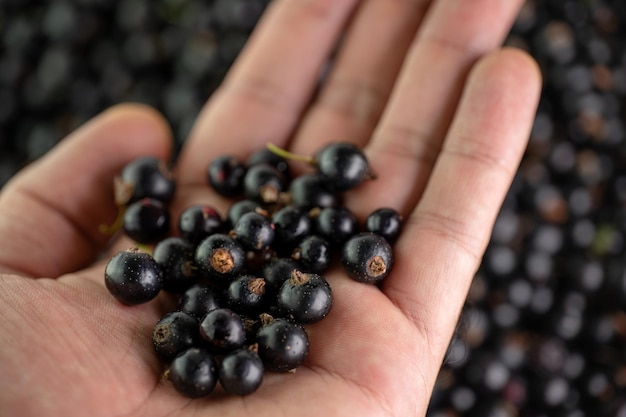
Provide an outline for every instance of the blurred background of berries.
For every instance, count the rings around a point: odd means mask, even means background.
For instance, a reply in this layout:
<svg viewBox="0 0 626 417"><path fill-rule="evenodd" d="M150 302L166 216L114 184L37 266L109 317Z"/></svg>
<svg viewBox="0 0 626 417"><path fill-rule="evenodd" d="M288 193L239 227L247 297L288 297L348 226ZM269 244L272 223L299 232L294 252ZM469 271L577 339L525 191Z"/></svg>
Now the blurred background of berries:
<svg viewBox="0 0 626 417"><path fill-rule="evenodd" d="M544 74L544 90L525 158L503 207L445 363L429 411L430 416L540 417L626 416L626 118L626 0L527 0L506 43L529 51L538 61ZM179 147L203 104L218 85L242 47L269 0L0 0L0 187L21 167L44 154L68 133L105 108L119 102L138 101L158 107L170 122Z"/></svg>

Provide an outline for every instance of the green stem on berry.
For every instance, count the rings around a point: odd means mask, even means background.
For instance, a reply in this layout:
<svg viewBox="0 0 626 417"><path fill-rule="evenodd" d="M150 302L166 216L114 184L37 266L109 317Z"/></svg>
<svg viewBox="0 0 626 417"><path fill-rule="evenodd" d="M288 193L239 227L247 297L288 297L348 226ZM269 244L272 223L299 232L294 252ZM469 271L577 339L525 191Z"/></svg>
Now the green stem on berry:
<svg viewBox="0 0 626 417"><path fill-rule="evenodd" d="M126 205L118 205L118 211L117 216L113 223L109 225L105 224L100 224L98 228L100 233L107 236L111 236L121 229L123 225L124 216L126 209Z"/></svg>
<svg viewBox="0 0 626 417"><path fill-rule="evenodd" d="M310 156L297 154L290 152L275 145L271 143L266 144L267 149L279 156L290 160L301 161L312 165L316 165L317 161L314 156Z"/></svg>
<svg viewBox="0 0 626 417"><path fill-rule="evenodd" d="M137 248L142 252L152 255L153 253L153 247L149 245L136 242Z"/></svg>

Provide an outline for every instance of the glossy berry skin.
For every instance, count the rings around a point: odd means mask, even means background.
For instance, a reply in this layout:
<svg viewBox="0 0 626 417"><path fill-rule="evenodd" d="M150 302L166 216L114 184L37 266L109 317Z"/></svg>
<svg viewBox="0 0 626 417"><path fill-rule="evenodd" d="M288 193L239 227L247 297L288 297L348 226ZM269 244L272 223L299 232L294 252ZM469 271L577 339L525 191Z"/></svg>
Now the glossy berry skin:
<svg viewBox="0 0 626 417"><path fill-rule="evenodd" d="M293 206L285 206L273 214L272 219L275 230L275 241L274 245L278 251L288 252L304 238L310 235L313 231L312 222L307 211Z"/></svg>
<svg viewBox="0 0 626 417"><path fill-rule="evenodd" d="M223 221L219 213L213 207L205 205L193 205L186 208L180 215L178 219L177 226L178 233L181 237L195 245L212 234L222 232L224 227Z"/></svg>
<svg viewBox="0 0 626 417"><path fill-rule="evenodd" d="M393 264L393 254L391 246L383 237L373 233L365 232L356 235L347 241L344 245L342 250L341 261L343 268L348 275L356 281L368 283L377 283L383 280L389 273Z"/></svg>
<svg viewBox="0 0 626 417"><path fill-rule="evenodd" d="M225 308L219 308L209 312L200 323L200 335L206 342L212 351L222 354L240 348L244 345L246 336L244 325L240 316L232 310Z"/></svg>
<svg viewBox="0 0 626 417"><path fill-rule="evenodd" d="M206 396L215 388L218 380L218 366L217 362L212 354L206 350L201 348L190 348L177 356L173 359L167 372L168 378L177 391L187 397L192 398L198 398Z"/></svg>
<svg viewBox="0 0 626 417"><path fill-rule="evenodd" d="M219 383L227 394L243 396L251 394L258 389L262 382L264 370L263 364L257 353L247 349L239 349L224 356L219 365Z"/></svg>
<svg viewBox="0 0 626 417"><path fill-rule="evenodd" d="M288 191L291 198L291 204L297 207L307 209L311 209L317 207L331 207L341 205L341 198L336 192L332 190L327 179L318 174L306 174L296 177L291 182Z"/></svg>
<svg viewBox="0 0 626 417"><path fill-rule="evenodd" d="M308 272L319 273L325 271L328 267L331 261L331 246L327 240L317 235L310 235L302 240L298 246L293 251L291 257L299 263L304 271Z"/></svg>
<svg viewBox="0 0 626 417"><path fill-rule="evenodd" d="M105 285L109 292L120 302L127 305L135 305L144 303L149 301L156 297L162 288L162 271L157 263L150 254L133 250L119 252L110 259L105 268Z"/></svg>
<svg viewBox="0 0 626 417"><path fill-rule="evenodd" d="M402 227L402 216L396 210L389 208L379 208L373 212L366 218L365 225L365 231L377 234L385 238L388 242L393 243L399 235Z"/></svg>
<svg viewBox="0 0 626 417"><path fill-rule="evenodd" d="M300 265L294 260L290 258L277 258L270 261L264 265L259 274L265 279L265 288L268 293L276 294L283 283L291 277L292 271L300 269Z"/></svg>
<svg viewBox="0 0 626 417"><path fill-rule="evenodd" d="M250 212L241 216L235 225L233 231L235 238L242 246L246 250L258 251L268 247L272 244L275 235L274 226L270 219L256 212Z"/></svg>
<svg viewBox="0 0 626 417"><path fill-rule="evenodd" d="M242 314L252 315L259 314L265 306L265 279L249 275L244 275L239 277L230 284L226 292L226 298L229 306L235 311Z"/></svg>
<svg viewBox="0 0 626 417"><path fill-rule="evenodd" d="M232 228L244 214L257 211L263 209L260 203L256 201L246 199L244 200L240 200L232 204L228 210L227 215L227 224Z"/></svg>
<svg viewBox="0 0 626 417"><path fill-rule="evenodd" d="M274 167L267 164L260 164L249 167L244 179L244 195L249 199L265 203L274 203L278 201L281 192L285 191L287 187L287 183L283 174Z"/></svg>
<svg viewBox="0 0 626 417"><path fill-rule="evenodd" d="M208 182L213 189L219 194L226 197L235 197L241 195L243 191L243 180L247 171L245 164L233 156L225 155L215 159L208 164L207 175Z"/></svg>
<svg viewBox="0 0 626 417"><path fill-rule="evenodd" d="M308 353L309 347L309 340L307 332L302 325L280 318L276 318L261 327L257 333L258 354L261 359L266 370L273 372L287 372L296 368L304 361Z"/></svg>
<svg viewBox="0 0 626 417"><path fill-rule="evenodd" d="M158 321L153 329L152 338L153 347L157 355L165 361L169 361L185 350L198 344L200 340L199 327L199 322L193 317L181 311L174 311L166 314Z"/></svg>
<svg viewBox="0 0 626 417"><path fill-rule="evenodd" d="M353 213L344 207L328 207L320 210L318 214L314 218L315 233L327 240L333 247L339 247L352 236L358 232L358 223L356 218Z"/></svg>
<svg viewBox="0 0 626 417"><path fill-rule="evenodd" d="M266 148L263 148L253 153L248 159L246 163L248 167L261 164L266 164L272 166L278 170L283 176L287 180L291 178L291 173L289 165L286 159L273 152Z"/></svg>
<svg viewBox="0 0 626 417"><path fill-rule="evenodd" d="M127 236L138 243L147 244L154 244L166 236L170 229L170 216L169 209L161 202L157 200L148 198L144 198L129 205L124 213L122 229Z"/></svg>
<svg viewBox="0 0 626 417"><path fill-rule="evenodd" d="M209 312L220 307L220 303L217 294L213 288L205 284L195 284L186 290L181 296L179 300L177 309L190 315L200 322Z"/></svg>
<svg viewBox="0 0 626 417"><path fill-rule="evenodd" d="M228 280L239 273L245 265L245 252L241 245L234 239L228 235L220 234L214 234L203 240L196 248L194 259L199 268L207 275L223 280Z"/></svg>
<svg viewBox="0 0 626 417"><path fill-rule="evenodd" d="M334 190L343 191L353 188L360 184L368 176L369 166L367 159L361 149L355 145L350 143L333 143L323 147L317 152L315 156L318 172L330 181L328 182Z"/></svg>
<svg viewBox="0 0 626 417"><path fill-rule="evenodd" d="M197 268L194 262L194 245L179 237L169 237L160 241L156 245L153 252L153 257L160 266L163 272L163 289L169 292L182 292L196 282L197 276Z"/></svg>
<svg viewBox="0 0 626 417"><path fill-rule="evenodd" d="M295 269L291 275L290 279L284 282L280 289L278 294L277 305L280 311L288 318L303 324L314 323L323 319L330 311L333 304L333 296L331 288L327 281L321 275L304 273Z"/></svg>
<svg viewBox="0 0 626 417"><path fill-rule="evenodd" d="M122 170L118 179L119 183L116 187L121 187L125 190L116 190L116 194L121 193L126 195L122 199L117 201L122 205L126 205L144 198L150 198L158 200L165 204L170 203L175 193L176 185L175 180L165 162L155 157L149 156L144 156L135 159L126 165Z"/></svg>

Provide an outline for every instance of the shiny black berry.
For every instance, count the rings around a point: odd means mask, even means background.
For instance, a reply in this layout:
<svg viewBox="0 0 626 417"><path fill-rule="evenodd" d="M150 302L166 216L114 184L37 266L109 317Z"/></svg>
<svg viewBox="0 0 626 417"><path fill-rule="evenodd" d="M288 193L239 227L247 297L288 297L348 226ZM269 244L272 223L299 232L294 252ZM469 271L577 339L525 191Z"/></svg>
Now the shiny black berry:
<svg viewBox="0 0 626 417"><path fill-rule="evenodd" d="M261 270L260 275L264 278L266 291L275 295L284 282L290 278L293 271L301 268L298 262L290 258L275 258L266 263Z"/></svg>
<svg viewBox="0 0 626 417"><path fill-rule="evenodd" d="M275 212L272 216L272 220L275 230L275 240L274 247L279 251L284 253L289 252L304 238L310 235L313 229L311 220L306 210L290 205L282 208Z"/></svg>
<svg viewBox="0 0 626 417"><path fill-rule="evenodd" d="M149 301L156 297L162 288L162 272L160 267L150 254L133 250L119 252L110 259L105 268L105 286L116 299L124 304L131 305L141 304Z"/></svg>
<svg viewBox="0 0 626 417"><path fill-rule="evenodd" d="M123 222L122 229L127 236L138 243L147 244L154 244L166 236L170 229L170 215L168 207L158 200L148 198L144 198L129 205L123 217Z"/></svg>
<svg viewBox="0 0 626 417"><path fill-rule="evenodd" d="M316 153L315 158L317 165L318 172L329 181L330 186L335 190L344 191L355 187L367 178L372 176L367 159L362 150L353 143L332 143L325 146Z"/></svg>
<svg viewBox="0 0 626 417"><path fill-rule="evenodd" d="M239 313L251 315L259 314L265 306L265 279L249 275L244 275L231 282L226 292L226 298L230 308Z"/></svg>
<svg viewBox="0 0 626 417"><path fill-rule="evenodd" d="M318 210L314 217L314 225L316 234L324 238L334 247L339 247L347 240L358 232L358 223L356 217L351 211L344 207L328 207Z"/></svg>
<svg viewBox="0 0 626 417"><path fill-rule="evenodd" d="M209 312L220 307L220 303L217 294L213 288L205 284L195 284L186 290L180 297L177 308L193 317L200 322Z"/></svg>
<svg viewBox="0 0 626 417"><path fill-rule="evenodd" d="M219 194L226 197L235 197L241 195L243 191L243 180L247 170L246 166L239 160L232 156L225 155L215 159L208 165L207 174L208 181L212 188Z"/></svg>
<svg viewBox="0 0 626 417"><path fill-rule="evenodd" d="M186 240L196 245L205 238L215 233L223 232L223 221L220 215L213 207L206 205L192 205L184 210L180 215L178 219L177 228L180 236Z"/></svg>
<svg viewBox="0 0 626 417"><path fill-rule="evenodd" d="M126 205L144 198L148 198L155 199L167 204L173 199L176 187L175 179L164 161L152 156L143 156L132 161L125 166L115 181L116 202L120 205Z"/></svg>
<svg viewBox="0 0 626 417"><path fill-rule="evenodd" d="M341 198L336 192L332 190L328 180L318 174L304 174L293 179L290 184L288 190L292 205L302 208L307 209L318 207L329 207L341 205Z"/></svg>
<svg viewBox="0 0 626 417"><path fill-rule="evenodd" d="M269 323L264 324L259 330L257 334L258 353L263 363L266 370L273 372L286 372L297 368L305 359L308 353L309 347L309 340L307 332L301 325L285 319L279 318L269 319Z"/></svg>
<svg viewBox="0 0 626 417"><path fill-rule="evenodd" d="M312 323L322 320L330 311L333 304L333 297L331 288L327 281L321 275L305 273L295 269L291 274L290 278L284 282L280 289L278 294L277 305L280 311L289 318L299 323L305 324Z"/></svg>
<svg viewBox="0 0 626 417"><path fill-rule="evenodd" d="M302 240L299 244L293 251L291 257L299 263L303 269L307 272L319 273L324 271L328 268L331 261L331 246L327 240L317 235L310 235Z"/></svg>
<svg viewBox="0 0 626 417"><path fill-rule="evenodd" d="M219 382L225 392L234 395L249 395L258 389L262 382L264 370L263 364L257 353L252 350L243 348L232 352L224 356L219 365Z"/></svg>
<svg viewBox="0 0 626 417"><path fill-rule="evenodd" d="M231 310L226 308L218 308L207 313L200 323L200 334L212 351L222 354L240 348L244 345L246 337L245 327L241 318L238 314Z"/></svg>
<svg viewBox="0 0 626 417"><path fill-rule="evenodd" d="M278 170L287 180L291 177L291 173L289 165L286 159L273 152L266 148L264 148L255 152L248 158L247 163L248 167L261 164L267 164L272 166Z"/></svg>
<svg viewBox="0 0 626 417"><path fill-rule="evenodd" d="M373 233L365 232L356 235L350 239L344 244L341 257L341 263L346 273L352 278L359 282L376 283L384 279L390 272L393 262L393 255L391 246L383 237Z"/></svg>
<svg viewBox="0 0 626 417"><path fill-rule="evenodd" d="M245 252L241 245L233 238L223 234L214 234L203 240L197 247L195 253L195 262L205 274L220 279L221 281L228 280L238 274L244 268L246 259Z"/></svg>
<svg viewBox="0 0 626 417"><path fill-rule="evenodd" d="M187 241L179 237L169 237L159 241L155 247L153 253L153 257L160 266L163 272L163 289L169 292L182 292L196 282L197 278L197 268L194 262L194 246Z"/></svg>
<svg viewBox="0 0 626 417"><path fill-rule="evenodd" d="M205 349L192 347L175 357L166 372L167 377L177 391L186 396L192 398L198 398L206 396L215 388L218 380L218 364L213 355Z"/></svg>
<svg viewBox="0 0 626 417"><path fill-rule="evenodd" d="M233 227L244 214L257 211L262 210L262 207L260 203L256 201L246 199L244 200L240 200L234 203L229 207L226 218L228 226Z"/></svg>
<svg viewBox="0 0 626 417"><path fill-rule="evenodd" d="M158 321L153 329L152 338L153 347L157 355L165 361L169 361L185 350L198 344L200 340L199 327L199 323L197 319L181 311L174 311L166 314Z"/></svg>
<svg viewBox="0 0 626 417"><path fill-rule="evenodd" d="M396 210L389 208L379 208L370 214L367 218L365 224L365 230L380 235L385 238L388 242L393 243L399 235L402 227L402 216Z"/></svg>
<svg viewBox="0 0 626 417"><path fill-rule="evenodd" d="M274 240L275 233L274 226L269 218L256 212L250 212L241 216L235 225L232 234L235 238L242 246L246 250L258 251L270 246Z"/></svg>
<svg viewBox="0 0 626 417"><path fill-rule="evenodd" d="M279 200L281 193L286 190L287 186L286 180L283 174L274 167L267 164L260 164L249 167L244 179L244 193L246 198L268 204L275 203Z"/></svg>

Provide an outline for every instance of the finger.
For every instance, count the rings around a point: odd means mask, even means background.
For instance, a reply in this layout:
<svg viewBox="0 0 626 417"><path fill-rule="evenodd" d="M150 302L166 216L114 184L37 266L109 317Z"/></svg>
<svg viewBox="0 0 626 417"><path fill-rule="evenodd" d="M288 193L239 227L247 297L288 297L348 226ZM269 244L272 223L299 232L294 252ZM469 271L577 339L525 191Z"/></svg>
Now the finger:
<svg viewBox="0 0 626 417"><path fill-rule="evenodd" d="M469 2L464 0L454 0L434 3L424 21L408 55L387 107L368 147L367 153L381 181L372 181L352 198L354 208L362 211L373 208L371 202L379 200L382 194L387 204L407 214L418 200L438 154L444 137L457 105L468 71L478 58L498 47L502 42L523 1L479 0Z"/></svg>
<svg viewBox="0 0 626 417"><path fill-rule="evenodd" d="M98 229L101 224L111 224L117 213L113 193L113 179L125 164L137 156L152 155L165 159L169 157L171 146L170 132L163 118L153 110L139 105L120 105L105 112L74 132L47 155L16 176L0 194L0 235L5 243L0 254L0 271L18 272L26 275L56 277L64 273L76 270L92 262L111 237L102 234Z"/></svg>
<svg viewBox="0 0 626 417"><path fill-rule="evenodd" d="M180 179L183 184L205 184L205 168L209 161L218 155L228 154L244 157L252 150L257 149L270 141L281 145L285 143L299 119L303 109L308 103L319 78L322 68L342 29L358 0L283 0L272 2L230 73L202 111L180 158Z"/></svg>
<svg viewBox="0 0 626 417"><path fill-rule="evenodd" d="M318 97L308 111L291 145L292 150L298 153L310 154L331 141L347 141L362 145L366 143L384 108L405 55L430 2L426 0L392 1L369 0L364 3L358 11L342 41L340 49Z"/></svg>
<svg viewBox="0 0 626 417"><path fill-rule="evenodd" d="M533 120L540 90L540 74L533 60L520 51L505 49L483 59L472 72L458 110L422 199L408 219L402 236L394 248L397 254L393 273L385 283L383 290L392 302L410 318L421 333L430 350L439 356L431 369L433 378L454 329L472 279L478 267L489 238L494 221L523 153Z"/></svg>

